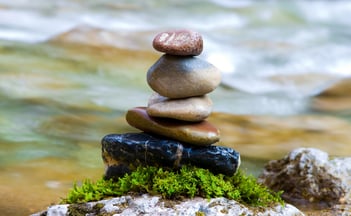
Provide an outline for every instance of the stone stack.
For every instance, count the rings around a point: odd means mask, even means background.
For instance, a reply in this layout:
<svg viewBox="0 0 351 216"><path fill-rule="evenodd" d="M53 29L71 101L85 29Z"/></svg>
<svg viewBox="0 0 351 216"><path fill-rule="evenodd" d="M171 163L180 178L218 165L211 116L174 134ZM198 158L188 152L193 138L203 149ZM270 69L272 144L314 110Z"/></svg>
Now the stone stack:
<svg viewBox="0 0 351 216"><path fill-rule="evenodd" d="M149 85L155 92L148 101L148 106L135 108L128 111L126 118L130 125L143 131L164 136L187 143L191 145L200 145L205 146L218 142L220 137L219 132L215 127L205 120L210 115L212 108L212 102L206 94L214 90L219 84L221 80L221 74L219 70L209 63L194 56L200 55L203 49L203 41L201 35L196 32L187 30L163 32L157 35L153 41L153 47L158 51L165 53L147 72L147 81Z"/></svg>
<svg viewBox="0 0 351 216"><path fill-rule="evenodd" d="M201 36L196 32L184 30L159 33L154 39L153 46L156 50L165 53L147 72L147 81L149 85L155 92L149 99L147 107L136 107L129 110L126 115L127 122L132 126L143 131L143 133L109 134L102 139L102 155L106 168L105 178L115 178L123 175L140 165L153 165L177 168L189 164L211 170L212 172L233 175L237 170L240 164L240 154L231 148L212 145L220 140L219 130L211 124L205 120L210 114L212 110L212 102L207 95L219 85L221 78L221 74L219 70L209 63L197 57L203 51L203 41Z"/></svg>

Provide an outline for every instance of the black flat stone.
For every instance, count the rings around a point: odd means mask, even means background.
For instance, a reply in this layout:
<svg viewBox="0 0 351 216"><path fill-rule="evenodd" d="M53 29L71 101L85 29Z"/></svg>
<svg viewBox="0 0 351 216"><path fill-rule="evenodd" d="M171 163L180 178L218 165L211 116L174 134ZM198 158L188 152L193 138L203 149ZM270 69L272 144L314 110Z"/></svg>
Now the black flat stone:
<svg viewBox="0 0 351 216"><path fill-rule="evenodd" d="M188 164L207 169L214 173L220 173L231 176L236 172L240 165L240 154L233 149L227 147L215 146L203 146L205 147L192 146L170 139L157 137L146 133L127 133L125 134L114 134L106 135L102 140L102 155L104 162L107 167L105 175L106 178L117 178L132 170L140 165L164 166L167 167L179 168L183 165Z"/></svg>

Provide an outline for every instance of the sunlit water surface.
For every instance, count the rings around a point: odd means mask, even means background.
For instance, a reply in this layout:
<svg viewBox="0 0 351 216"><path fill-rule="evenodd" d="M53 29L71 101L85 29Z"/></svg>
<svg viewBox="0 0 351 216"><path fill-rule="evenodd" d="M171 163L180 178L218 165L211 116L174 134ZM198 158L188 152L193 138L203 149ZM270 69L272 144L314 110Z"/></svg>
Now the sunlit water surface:
<svg viewBox="0 0 351 216"><path fill-rule="evenodd" d="M151 92L145 81L145 73L160 55L151 48L151 40L157 32L175 28L190 28L202 33L204 40L204 52L200 57L217 66L223 73L223 84L210 95L214 102L214 111L235 114L251 114L271 116L302 115L329 115L349 121L349 112L337 113L316 112L309 108L310 99L336 80L351 74L351 24L350 19L351 3L344 1L271 1L267 2L214 0L200 1L94 1L66 1L30 1L0 1L0 196L0 210L7 215L26 215L43 209L49 204L59 202L75 181L86 178L97 179L103 175L104 168L100 155L100 139L108 133L122 133L136 130L128 126L124 120L125 111L132 107L145 105ZM243 155L243 170L258 175L266 160Z"/></svg>

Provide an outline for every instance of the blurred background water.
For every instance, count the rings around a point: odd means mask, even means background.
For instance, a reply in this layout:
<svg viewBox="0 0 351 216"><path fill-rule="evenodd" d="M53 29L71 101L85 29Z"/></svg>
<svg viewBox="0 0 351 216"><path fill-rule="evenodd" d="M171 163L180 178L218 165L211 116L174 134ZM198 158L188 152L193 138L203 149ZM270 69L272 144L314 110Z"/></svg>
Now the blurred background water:
<svg viewBox="0 0 351 216"><path fill-rule="evenodd" d="M37 1L16 0L8 1L0 0L0 210L13 215L22 215L41 210L51 203L57 203L67 192L75 180L100 178L104 170L100 154L100 139L106 134L133 131L124 121L124 114L130 107L146 105L151 89L146 85L145 73L161 54L153 50L150 42L158 32L171 29L188 28L201 32L204 40L204 52L199 56L218 67L223 73L222 85L210 95L214 103L214 111L236 115L273 117L276 131L284 130L284 121L278 124L280 116L288 117L287 124L302 131L319 130L330 133L336 130L345 132L340 142L333 136L330 140L340 145L332 155L348 155L349 147L345 149L350 117L350 100L315 101L316 97L333 84L351 76L351 2L345 1L241 1L219 0L162 1L158 0L143 1L129 0L73 0ZM277 158L271 153L261 158L263 153L247 146L253 154L242 155L248 157L245 167L247 171L255 174L270 157ZM214 121L226 126L227 134L231 133L236 124L214 117ZM258 139L275 139L266 131L258 131ZM296 140L289 148L279 147L286 152L291 148L305 145ZM256 124L273 128L270 120L264 119ZM233 145L256 143L250 139L242 139ZM327 139L323 134L316 142ZM275 144L269 147L273 153ZM313 119L305 119L306 114Z"/></svg>

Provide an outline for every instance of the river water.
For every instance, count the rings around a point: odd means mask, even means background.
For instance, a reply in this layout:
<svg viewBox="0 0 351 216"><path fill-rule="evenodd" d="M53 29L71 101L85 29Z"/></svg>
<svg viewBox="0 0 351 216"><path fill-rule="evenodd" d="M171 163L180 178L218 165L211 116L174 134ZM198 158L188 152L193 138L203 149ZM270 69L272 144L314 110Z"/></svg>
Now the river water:
<svg viewBox="0 0 351 216"><path fill-rule="evenodd" d="M132 107L145 105L151 92L145 81L146 71L161 54L152 49L151 42L156 33L170 29L189 28L200 32L204 39L204 52L199 56L218 67L223 73L222 85L210 95L214 102L214 111L235 114L269 116L292 116L315 115L332 116L342 121L350 121L349 112L335 113L310 109L310 100L335 81L351 74L351 22L349 18L351 13L351 3L344 1L240 1L218 0L162 1L156 0L148 1L60 0L54 1L38 0L34 1L16 0L8 1L0 0L0 210L8 215L24 215L44 209L49 204L59 202L60 197L64 197L74 181L86 178L97 179L103 174L104 168L100 155L100 140L105 134L136 131L124 122L125 111ZM255 176L269 156L262 159L257 151L256 155L242 155L249 157L243 166ZM346 155L341 150L339 155Z"/></svg>

